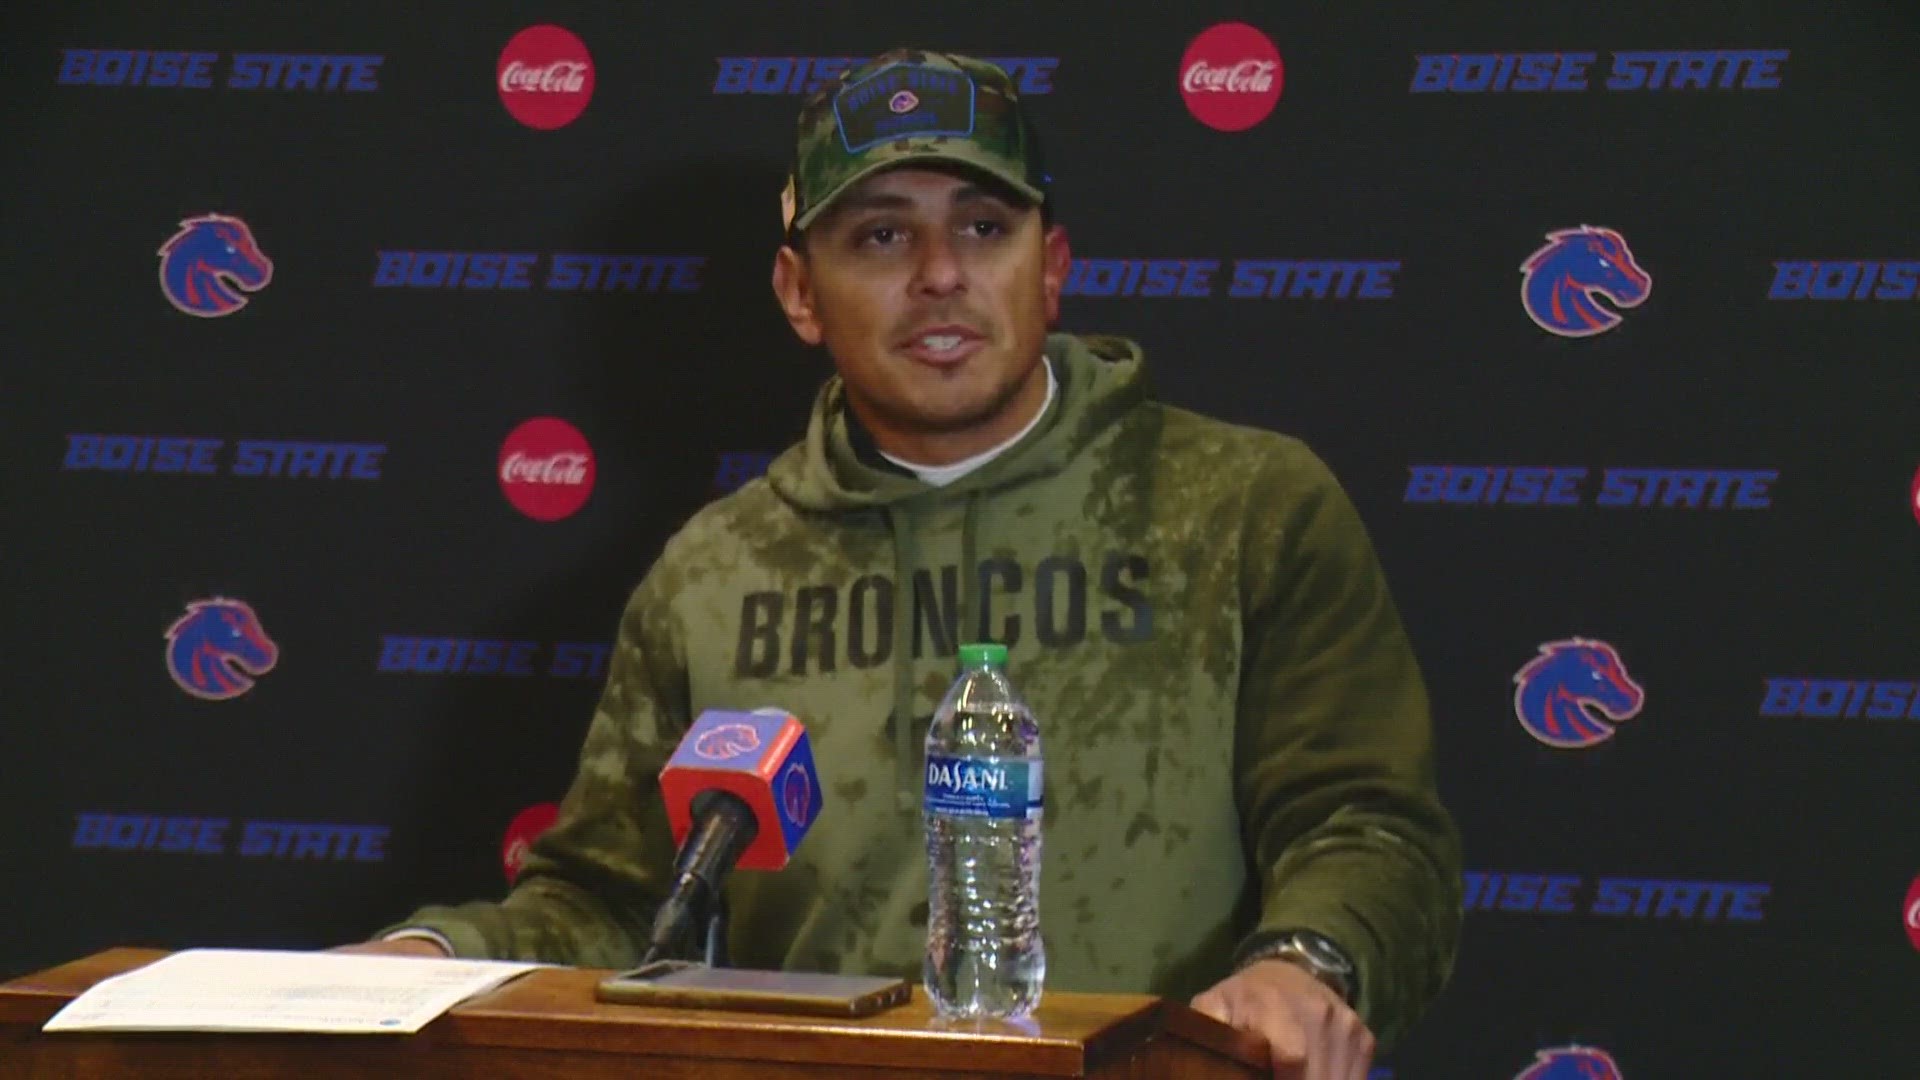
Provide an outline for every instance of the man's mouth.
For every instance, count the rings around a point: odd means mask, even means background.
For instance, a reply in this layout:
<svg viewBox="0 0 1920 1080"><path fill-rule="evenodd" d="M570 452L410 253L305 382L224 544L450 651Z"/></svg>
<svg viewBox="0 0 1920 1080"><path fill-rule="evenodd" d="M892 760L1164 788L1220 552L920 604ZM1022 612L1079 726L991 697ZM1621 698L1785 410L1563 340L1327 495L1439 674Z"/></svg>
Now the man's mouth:
<svg viewBox="0 0 1920 1080"><path fill-rule="evenodd" d="M903 351L921 362L940 366L957 364L971 356L984 344L984 338L967 327L949 325L930 328L908 338L902 344Z"/></svg>

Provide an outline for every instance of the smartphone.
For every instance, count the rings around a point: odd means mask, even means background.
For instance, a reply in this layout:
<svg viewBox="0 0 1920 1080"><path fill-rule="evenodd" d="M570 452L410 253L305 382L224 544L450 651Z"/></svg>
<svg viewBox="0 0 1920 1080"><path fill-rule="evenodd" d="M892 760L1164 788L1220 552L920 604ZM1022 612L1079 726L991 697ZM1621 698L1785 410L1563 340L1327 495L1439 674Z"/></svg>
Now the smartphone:
<svg viewBox="0 0 1920 1080"><path fill-rule="evenodd" d="M910 983L900 978L711 967L687 961L662 960L612 975L596 984L596 998L600 1001L661 1007L699 1008L843 1017L863 1017L905 1004L910 999Z"/></svg>

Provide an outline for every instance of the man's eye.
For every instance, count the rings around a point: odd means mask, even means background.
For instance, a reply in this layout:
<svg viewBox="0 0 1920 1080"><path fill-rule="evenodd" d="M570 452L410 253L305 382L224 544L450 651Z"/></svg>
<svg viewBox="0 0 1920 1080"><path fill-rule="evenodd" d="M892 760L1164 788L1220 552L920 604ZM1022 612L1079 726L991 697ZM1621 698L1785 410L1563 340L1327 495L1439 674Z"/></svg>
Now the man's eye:
<svg viewBox="0 0 1920 1080"><path fill-rule="evenodd" d="M899 236L899 230L891 226L873 226L862 231L861 238L863 243L883 245L889 245L898 240Z"/></svg>
<svg viewBox="0 0 1920 1080"><path fill-rule="evenodd" d="M989 219L979 219L969 224L968 231L971 235L983 237L1001 235L1007 231L1005 225L997 220Z"/></svg>

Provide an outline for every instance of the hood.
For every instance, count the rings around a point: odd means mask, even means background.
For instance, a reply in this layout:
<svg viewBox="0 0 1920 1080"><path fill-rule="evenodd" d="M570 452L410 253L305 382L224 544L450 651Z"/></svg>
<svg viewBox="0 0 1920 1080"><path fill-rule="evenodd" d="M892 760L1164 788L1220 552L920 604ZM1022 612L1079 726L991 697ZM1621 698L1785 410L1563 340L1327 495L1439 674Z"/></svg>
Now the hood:
<svg viewBox="0 0 1920 1080"><path fill-rule="evenodd" d="M1059 391L1047 414L1023 440L980 468L938 490L858 447L865 438L846 403L844 382L836 375L828 379L817 395L804 439L775 458L766 473L774 493L795 507L814 512L884 507L900 500L938 491L941 498L959 498L1057 471L1122 412L1146 399L1149 388L1142 351L1133 341L1113 336L1050 334L1043 349L1059 383Z"/></svg>

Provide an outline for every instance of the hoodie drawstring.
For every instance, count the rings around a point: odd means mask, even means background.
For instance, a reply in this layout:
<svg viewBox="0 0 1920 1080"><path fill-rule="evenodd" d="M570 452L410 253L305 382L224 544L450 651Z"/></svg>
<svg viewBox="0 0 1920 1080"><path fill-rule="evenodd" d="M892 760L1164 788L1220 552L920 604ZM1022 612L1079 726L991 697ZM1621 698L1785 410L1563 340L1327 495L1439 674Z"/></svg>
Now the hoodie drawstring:
<svg viewBox="0 0 1920 1080"><path fill-rule="evenodd" d="M973 625L975 606L975 591L978 587L975 545L978 507L981 492L977 489L968 493L962 527L960 596L956 624L956 645L984 639L984 626L977 631Z"/></svg>
<svg viewBox="0 0 1920 1080"><path fill-rule="evenodd" d="M912 676L911 637L914 602L912 571L914 560L910 522L897 520L891 507L880 510L894 538L895 588L892 649L895 678L893 707L896 743L896 799L902 812L913 809L921 801L914 781L918 778L919 760L912 745L914 689Z"/></svg>
<svg viewBox="0 0 1920 1080"><path fill-rule="evenodd" d="M919 783L921 755L913 740L916 692L913 675L912 636L917 623L914 572L917 558L909 515L896 516L892 507L881 507L881 514L893 537L895 569L895 607L893 625L895 747L896 751L896 800L903 811L919 807L922 795ZM976 544L980 491L967 494L962 526L960 584L955 621L955 647L976 640L974 626L978 573Z"/></svg>

